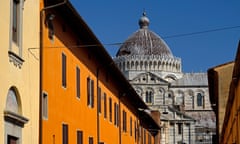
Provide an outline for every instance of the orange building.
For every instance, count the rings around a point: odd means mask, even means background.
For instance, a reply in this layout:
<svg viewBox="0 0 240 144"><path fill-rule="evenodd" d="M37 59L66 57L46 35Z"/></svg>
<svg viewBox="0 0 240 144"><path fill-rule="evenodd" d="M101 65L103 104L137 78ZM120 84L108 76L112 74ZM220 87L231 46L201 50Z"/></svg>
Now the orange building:
<svg viewBox="0 0 240 144"><path fill-rule="evenodd" d="M215 67L208 70L209 83L209 87L211 99L211 103L215 104L213 105L217 116L217 125L218 131L217 135L218 139L218 143L223 144L239 144L240 142L240 97L239 99L240 93L240 43L239 41L238 49L235 61L231 63L226 64Z"/></svg>
<svg viewBox="0 0 240 144"><path fill-rule="evenodd" d="M154 120L150 114L146 111L148 108L121 73L109 55L90 29L73 7L70 2L66 1L52 0L41 1L41 46L40 56L41 82L40 115L41 119L40 126L40 144L61 144L68 144L72 143L83 144L105 144L103 143L112 144L135 144L139 143L144 144L150 144L157 143L156 136L160 128L157 121Z"/></svg>

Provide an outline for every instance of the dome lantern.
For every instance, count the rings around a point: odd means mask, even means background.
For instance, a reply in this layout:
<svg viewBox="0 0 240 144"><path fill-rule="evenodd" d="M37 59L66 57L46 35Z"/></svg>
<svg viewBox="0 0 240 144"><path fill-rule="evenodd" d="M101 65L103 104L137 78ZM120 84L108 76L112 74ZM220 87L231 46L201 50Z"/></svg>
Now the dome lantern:
<svg viewBox="0 0 240 144"><path fill-rule="evenodd" d="M139 20L139 25L141 29L146 28L148 28L150 22L147 16L146 17L146 12L143 12L142 16Z"/></svg>

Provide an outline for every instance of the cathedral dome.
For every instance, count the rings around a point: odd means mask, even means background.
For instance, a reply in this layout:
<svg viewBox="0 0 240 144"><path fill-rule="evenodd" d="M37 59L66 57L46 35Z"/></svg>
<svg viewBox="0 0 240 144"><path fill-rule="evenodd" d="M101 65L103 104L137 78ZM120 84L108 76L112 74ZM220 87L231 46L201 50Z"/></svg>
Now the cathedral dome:
<svg viewBox="0 0 240 144"><path fill-rule="evenodd" d="M148 29L149 24L150 22L146 15L146 13L144 12L142 17L139 19L139 23L140 29L138 30L127 39L121 46L116 56L129 55L157 55L169 57L173 57L171 50L161 37L156 34Z"/></svg>

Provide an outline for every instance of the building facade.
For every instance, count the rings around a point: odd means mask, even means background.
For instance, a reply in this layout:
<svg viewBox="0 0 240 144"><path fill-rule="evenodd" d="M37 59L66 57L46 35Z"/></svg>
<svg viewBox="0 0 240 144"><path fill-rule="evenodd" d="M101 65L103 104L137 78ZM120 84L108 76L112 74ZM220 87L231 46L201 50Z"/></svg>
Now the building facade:
<svg viewBox="0 0 240 144"><path fill-rule="evenodd" d="M174 56L168 46L161 37L149 29L149 20L144 12L143 15L140 19L139 24L140 28L127 39L121 46L118 51L114 60L119 68L132 85L138 94L148 106L149 106L154 110L158 110L162 113L161 118L163 129L161 132L161 143L201 143L212 142L212 137L215 133L215 116L212 110L209 99L207 75L206 73L183 73L182 70L181 59Z"/></svg>
<svg viewBox="0 0 240 144"><path fill-rule="evenodd" d="M1 32L0 39L1 43L0 64L1 69L0 74L1 87L0 92L0 143L9 144L29 144L38 143L39 125L39 1L37 0L28 1L22 0L0 0L0 7L1 11L0 16L1 18L0 23L1 27L0 28Z"/></svg>
<svg viewBox="0 0 240 144"><path fill-rule="evenodd" d="M208 70L209 87L211 98L211 103L215 104L215 106L213 107L217 117L217 137L218 143L225 144L235 143L234 144L240 143L240 137L239 133L240 125L239 127L240 118L239 114L240 110L240 105L239 101L240 101L239 97L240 93L239 78L240 71L239 67L240 63L240 43L239 43L235 61L217 66Z"/></svg>
<svg viewBox="0 0 240 144"><path fill-rule="evenodd" d="M70 143L85 144L109 144L111 143L118 144L124 143L133 144L144 143L153 144L158 141L157 136L160 129L159 125L148 112L148 106L140 99L135 91L119 70L104 48L72 5L68 0L64 2L56 0L46 0L42 1L41 16L41 62L41 103L40 144L55 143L59 143L66 144Z"/></svg>

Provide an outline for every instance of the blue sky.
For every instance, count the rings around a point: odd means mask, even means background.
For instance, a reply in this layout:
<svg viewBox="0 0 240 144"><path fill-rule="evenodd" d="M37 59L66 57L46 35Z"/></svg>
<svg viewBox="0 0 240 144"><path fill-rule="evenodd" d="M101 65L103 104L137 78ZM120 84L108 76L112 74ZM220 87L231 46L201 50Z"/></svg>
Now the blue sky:
<svg viewBox="0 0 240 144"><path fill-rule="evenodd" d="M71 2L88 25L113 58L121 45L111 45L111 44L124 42L129 36L139 29L138 22L144 10L145 10L150 21L149 29L153 31L163 38L170 48L174 56L182 58L182 68L183 72L206 72L208 69L218 65L232 61L235 59L238 43L240 39L240 0L170 0L123 0L119 1L101 0L71 0ZM204 32L199 34L192 34L184 36L168 37L170 36L193 33L196 32ZM217 31L206 32L210 30L215 30ZM237 26L236 28L227 28L230 27L234 27Z"/></svg>

